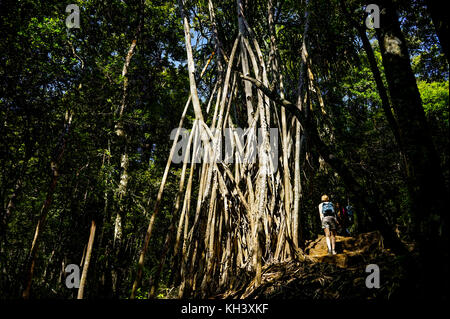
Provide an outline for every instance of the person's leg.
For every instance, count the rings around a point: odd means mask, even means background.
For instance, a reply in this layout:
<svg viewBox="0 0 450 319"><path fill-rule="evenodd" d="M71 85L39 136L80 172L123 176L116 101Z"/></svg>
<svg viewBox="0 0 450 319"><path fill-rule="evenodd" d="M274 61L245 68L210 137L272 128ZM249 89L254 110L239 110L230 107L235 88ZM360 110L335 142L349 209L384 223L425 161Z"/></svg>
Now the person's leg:
<svg viewBox="0 0 450 319"><path fill-rule="evenodd" d="M329 231L331 239L331 250L333 254L336 254L335 245L336 247L336 229L334 229Z"/></svg>
<svg viewBox="0 0 450 319"><path fill-rule="evenodd" d="M330 232L329 228L324 228L326 239L327 249L328 247L328 253L331 253L332 250L330 238Z"/></svg>

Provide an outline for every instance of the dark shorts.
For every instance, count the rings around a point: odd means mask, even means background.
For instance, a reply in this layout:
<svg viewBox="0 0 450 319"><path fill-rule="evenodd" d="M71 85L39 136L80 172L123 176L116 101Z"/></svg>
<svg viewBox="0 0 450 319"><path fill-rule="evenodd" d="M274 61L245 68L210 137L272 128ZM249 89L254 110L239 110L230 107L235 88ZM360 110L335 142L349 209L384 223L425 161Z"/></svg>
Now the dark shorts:
<svg viewBox="0 0 450 319"><path fill-rule="evenodd" d="M328 228L332 230L335 230L337 227L337 221L335 217L331 216L325 216L322 220L322 227L323 229Z"/></svg>

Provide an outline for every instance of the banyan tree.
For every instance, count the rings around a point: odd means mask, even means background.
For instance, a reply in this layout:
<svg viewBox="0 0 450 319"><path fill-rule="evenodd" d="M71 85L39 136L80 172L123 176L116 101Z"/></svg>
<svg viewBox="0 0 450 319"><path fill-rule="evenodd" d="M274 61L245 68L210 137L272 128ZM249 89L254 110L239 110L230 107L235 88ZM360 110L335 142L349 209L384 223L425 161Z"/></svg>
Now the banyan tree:
<svg viewBox="0 0 450 319"><path fill-rule="evenodd" d="M267 2L267 43L262 45L246 18L246 8L241 0L236 0L236 20L238 32L230 50L226 50L218 31L213 1L208 0L209 22L214 48L198 77L191 45L191 32L188 14L183 1L179 3L184 25L187 65L189 70L190 92L177 129L172 132L173 143L142 249L132 293L133 299L142 277L145 255L164 191L164 187L171 165L181 159L182 171L179 183L179 191L174 201L173 214L178 220L174 220L168 232L163 253L158 270L152 281L150 296L154 295L169 249L173 249L174 260L172 268L179 283L179 296L204 296L211 292L232 287L236 273L241 270L254 274L256 286L261 283L261 266L295 258L301 260L305 258L298 245L299 211L301 196L301 156L305 156L305 139L303 127L298 118L307 116L310 100L308 91L313 90L323 106L318 88L314 86L314 77L308 63L307 47L308 13L305 13L302 53L302 70L298 84L298 97L296 105L284 99L284 88L274 22L274 9L271 1ZM209 96L199 96L199 82L207 71L213 81ZM191 127L184 129L186 113L190 107L194 110L195 118Z"/></svg>

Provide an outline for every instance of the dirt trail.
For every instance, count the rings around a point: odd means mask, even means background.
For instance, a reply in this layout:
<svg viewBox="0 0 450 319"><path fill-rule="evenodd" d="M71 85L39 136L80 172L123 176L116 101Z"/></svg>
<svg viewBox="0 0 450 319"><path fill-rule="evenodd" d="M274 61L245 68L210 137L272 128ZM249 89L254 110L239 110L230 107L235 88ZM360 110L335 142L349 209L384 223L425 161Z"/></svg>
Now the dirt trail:
<svg viewBox="0 0 450 319"><path fill-rule="evenodd" d="M377 249L383 248L383 243L381 235L378 231L365 233L352 237L336 236L336 247L337 255L328 255L325 236L321 235L315 240L308 243L305 249L305 252L313 261L331 263L341 267L350 267L360 263L364 260L364 256Z"/></svg>
<svg viewBox="0 0 450 319"><path fill-rule="evenodd" d="M290 261L265 265L262 270L262 282L260 286L256 286L253 274L237 274L231 289L212 298L251 298L337 299L368 299L377 298L388 299L397 293L400 282L404 280L402 267L399 260L390 250L383 247L382 237L378 231L359 234L353 237L337 236L336 241L337 255L328 255L325 237L321 236L314 240L307 242L304 251L307 256L307 260L302 262L296 261ZM374 263L378 265L383 276L383 286L379 289L367 289L365 282L367 274L365 270L367 265Z"/></svg>

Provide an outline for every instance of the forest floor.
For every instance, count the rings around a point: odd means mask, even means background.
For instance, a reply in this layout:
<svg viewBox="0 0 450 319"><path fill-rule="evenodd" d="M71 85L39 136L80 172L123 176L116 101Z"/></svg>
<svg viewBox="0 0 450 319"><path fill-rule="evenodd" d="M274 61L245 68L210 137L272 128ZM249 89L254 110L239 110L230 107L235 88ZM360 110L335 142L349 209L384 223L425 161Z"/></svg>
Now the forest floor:
<svg viewBox="0 0 450 319"><path fill-rule="evenodd" d="M234 288L212 298L240 298L295 299L378 299L405 298L411 289L411 284L408 264L404 256L396 256L390 250L385 248L379 231L364 233L351 237L336 236L337 255L328 255L325 238L322 234L317 239L307 242L305 250L308 259L302 262L295 261L266 265L262 270L262 284L256 287L254 277L247 275L236 276L242 278L235 280ZM365 271L368 264L377 264L380 270L380 288L366 288L366 278L371 274ZM414 250L412 245L407 245L413 257Z"/></svg>

